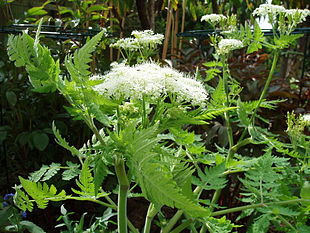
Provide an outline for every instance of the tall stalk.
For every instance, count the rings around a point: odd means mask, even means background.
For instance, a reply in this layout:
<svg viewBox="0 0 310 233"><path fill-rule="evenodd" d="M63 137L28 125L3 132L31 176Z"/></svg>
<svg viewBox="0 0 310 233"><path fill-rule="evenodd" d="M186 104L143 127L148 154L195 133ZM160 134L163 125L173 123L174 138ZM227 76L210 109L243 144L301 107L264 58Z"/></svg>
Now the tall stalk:
<svg viewBox="0 0 310 233"><path fill-rule="evenodd" d="M264 86L263 91L262 91L259 99L257 104L251 117L250 122L254 125L257 112L262 102L266 95L271 81L275 71L276 67L280 54L280 50L275 50L272 64L271 68L269 72L268 77ZM244 130L239 140L240 143L246 135L246 130Z"/></svg>
<svg viewBox="0 0 310 233"><path fill-rule="evenodd" d="M229 69L227 63L227 58L222 58L221 61L223 65L223 82L225 93L226 98L226 102L225 103L226 107L229 107L230 104L229 95L228 79ZM225 123L227 128L227 132L229 145L229 149L230 149L234 146L233 135L231 126L230 122L230 118L228 112L226 112L224 113ZM230 158L230 157L229 155L227 158L227 162Z"/></svg>
<svg viewBox="0 0 310 233"><path fill-rule="evenodd" d="M257 111L260 105L265 97L271 81L277 64L280 53L280 50L275 50L272 64L267 80L264 87L257 104L253 114L251 118L251 122L254 124L255 119Z"/></svg>
<svg viewBox="0 0 310 233"><path fill-rule="evenodd" d="M117 219L118 217L118 233L127 233L127 194L129 187L129 183L125 169L125 164L124 160L120 155L116 155L115 158L115 169L118 180L119 185L118 200Z"/></svg>
<svg viewBox="0 0 310 233"><path fill-rule="evenodd" d="M149 206L147 213L145 222L144 229L143 233L150 233L151 225L152 221L154 217L158 212L159 211L155 208L154 204L151 203Z"/></svg>

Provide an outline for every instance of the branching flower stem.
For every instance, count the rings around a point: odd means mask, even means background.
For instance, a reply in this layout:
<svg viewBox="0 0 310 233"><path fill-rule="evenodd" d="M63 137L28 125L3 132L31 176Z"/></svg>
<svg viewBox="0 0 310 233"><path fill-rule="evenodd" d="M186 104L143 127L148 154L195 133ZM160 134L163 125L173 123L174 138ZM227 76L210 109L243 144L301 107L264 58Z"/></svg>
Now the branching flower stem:
<svg viewBox="0 0 310 233"><path fill-rule="evenodd" d="M274 56L272 64L267 80L264 87L257 104L253 114L251 118L251 120L253 123L254 124L255 119L257 111L260 106L260 105L265 97L274 73L278 60L280 54L280 50L275 50L274 55Z"/></svg>
<svg viewBox="0 0 310 233"><path fill-rule="evenodd" d="M214 212L210 215L213 217L228 214L230 213L237 212L249 209L253 209L261 207L265 207L275 205L286 205L298 203L303 202L310 202L310 199L292 199L294 200L279 201L275 202L263 203L249 205L232 208L231 208L224 210Z"/></svg>
<svg viewBox="0 0 310 233"><path fill-rule="evenodd" d="M229 162L234 153L233 146L234 148L233 134L230 122L230 118L228 113L226 111L224 114L228 137L229 145L229 151L226 159L226 163ZM223 56L222 55L221 61L223 65L223 81L226 98L226 107L229 107L230 103L229 96L228 81L228 77L229 71L227 58ZM222 189L217 189L219 190L216 190L212 197L211 204L216 204L221 194Z"/></svg>
<svg viewBox="0 0 310 233"><path fill-rule="evenodd" d="M229 96L228 82L228 78L229 70L227 62L227 58L222 57L221 60L221 61L223 65L223 82L226 98L226 104L225 102L226 107L229 107L230 103ZM226 126L227 126L227 130L229 145L230 150L233 146L234 145L233 138L232 128L231 127L229 114L226 111L224 114ZM230 159L230 156L228 156L227 161Z"/></svg>
<svg viewBox="0 0 310 233"><path fill-rule="evenodd" d="M264 87L257 104L255 108L252 116L250 120L254 126L254 124L257 113L258 110L261 104L267 93L267 91L269 87L271 81L276 68L277 63L280 55L280 50L275 50L272 64L267 80ZM245 130L244 130L239 140L239 142L243 139L247 131Z"/></svg>

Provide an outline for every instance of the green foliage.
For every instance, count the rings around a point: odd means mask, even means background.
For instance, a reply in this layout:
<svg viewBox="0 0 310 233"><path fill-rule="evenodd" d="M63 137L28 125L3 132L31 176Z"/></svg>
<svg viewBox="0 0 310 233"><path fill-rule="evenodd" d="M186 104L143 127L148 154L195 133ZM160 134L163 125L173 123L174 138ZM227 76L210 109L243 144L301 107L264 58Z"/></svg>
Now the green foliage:
<svg viewBox="0 0 310 233"><path fill-rule="evenodd" d="M87 64L92 61L91 57L91 53L95 50L97 45L101 39L103 35L104 31L102 31L99 33L91 39L80 49L75 52L73 58L72 55L68 55L66 58L65 64L73 80L77 83L81 84L81 83L86 81L86 79L90 74L89 67L91 67Z"/></svg>
<svg viewBox="0 0 310 233"><path fill-rule="evenodd" d="M240 178L240 179L244 186L243 190L246 192L240 193L244 196L241 200L247 203L255 203L259 202L263 203L267 201L274 201L279 200L280 196L279 189L283 175L275 169L274 169L273 165L287 166L287 159L274 157L270 153L266 153L266 154L262 156L258 159L256 164L254 164L253 169L249 170L245 173L245 178Z"/></svg>
<svg viewBox="0 0 310 233"><path fill-rule="evenodd" d="M222 108L224 107L224 103L226 102L226 96L225 92L224 83L222 78L220 78L218 84L216 88L212 94L210 100L211 98L210 102L211 106L215 109Z"/></svg>
<svg viewBox="0 0 310 233"><path fill-rule="evenodd" d="M225 108L209 109L207 110L203 112L203 113L196 117L194 118L205 120L209 120L213 119L218 116L223 115L223 113L224 113L231 110L237 109L237 107L223 107ZM212 96L212 98L216 98L216 96Z"/></svg>
<svg viewBox="0 0 310 233"><path fill-rule="evenodd" d="M19 224L26 230L32 233L45 233L45 231L43 229L32 222L28 221L21 221Z"/></svg>
<svg viewBox="0 0 310 233"><path fill-rule="evenodd" d="M230 220L226 219L225 215L224 217L219 218L215 218L211 217L207 218L205 223L203 224L206 224L207 228L210 232L219 233L228 233L232 231L234 227L241 227L240 225L232 224Z"/></svg>
<svg viewBox="0 0 310 233"><path fill-rule="evenodd" d="M179 166L178 170L187 172L179 172L178 175L171 173L171 171L167 165L161 161L159 156L154 149L157 145L158 139L154 137L157 130L157 125L151 127L146 129L140 130L135 130L135 123L133 123L119 133L118 137L113 136L114 140L120 145L122 145L123 153L130 158L128 164L137 182L141 188L144 196L159 208L163 205L166 205L172 207L176 207L184 210L189 214L193 216L206 216L210 212L206 209L201 207L192 200L188 199L183 193L182 189L177 184L174 178L177 178L179 184L185 183L188 178L188 171L185 166L182 170ZM181 174L185 177L180 177Z"/></svg>
<svg viewBox="0 0 310 233"><path fill-rule="evenodd" d="M300 38L304 35L302 34L293 34L291 35L280 35L280 37L279 38L275 37L274 42L275 42L275 46L280 49L288 48L291 45L299 38Z"/></svg>
<svg viewBox="0 0 310 233"><path fill-rule="evenodd" d="M48 165L43 165L38 171L31 173L29 179L34 182L42 181L46 181L50 179L55 175L57 174L57 173L60 169L60 164L58 163L52 163L51 165L47 166Z"/></svg>
<svg viewBox="0 0 310 233"><path fill-rule="evenodd" d="M69 145L67 141L66 143L66 140L61 137L59 130L58 131L53 121L53 124L52 129L56 138L56 141L59 145L68 150L72 153L72 155L80 156L80 154L81 154L79 150L74 147Z"/></svg>
<svg viewBox="0 0 310 233"><path fill-rule="evenodd" d="M66 197L66 193L63 189L60 193L56 194L57 190L55 186L53 185L49 186L45 183L38 183L28 180L22 178L22 177L18 177L23 187L26 191L34 200L36 202L38 207L42 209L46 208L49 200L53 201L57 201L64 200Z"/></svg>
<svg viewBox="0 0 310 233"><path fill-rule="evenodd" d="M62 175L62 179L65 180L70 180L74 178L80 174L79 164L76 164L69 161L65 162L67 163L68 169L63 172Z"/></svg>
<svg viewBox="0 0 310 233"><path fill-rule="evenodd" d="M27 34L25 32L21 35L13 36L15 35L10 35L8 39L8 51L9 59L14 62L17 67L25 66L29 76L29 79L34 88L33 91L42 93L53 92L57 89L57 82L60 72L59 61L54 61L48 48L42 46L38 43L39 33L39 29L35 40Z"/></svg>
<svg viewBox="0 0 310 233"><path fill-rule="evenodd" d="M198 170L198 178L194 176L192 178L193 180L192 183L206 190L214 190L223 189L226 185L227 181L223 174L226 170L225 165L226 164L222 163L218 165L213 167L206 167L204 171Z"/></svg>
<svg viewBox="0 0 310 233"><path fill-rule="evenodd" d="M33 203L30 201L29 196L18 187L15 187L16 192L14 196L14 201L17 207L24 211L28 210L31 211L33 210Z"/></svg>
<svg viewBox="0 0 310 233"><path fill-rule="evenodd" d="M83 165L82 168L81 173L79 176L79 180L76 180L76 183L80 190L72 189L73 192L82 196L90 197L95 196L95 185L93 181L94 179L90 170L89 166L89 162L90 161L86 160Z"/></svg>

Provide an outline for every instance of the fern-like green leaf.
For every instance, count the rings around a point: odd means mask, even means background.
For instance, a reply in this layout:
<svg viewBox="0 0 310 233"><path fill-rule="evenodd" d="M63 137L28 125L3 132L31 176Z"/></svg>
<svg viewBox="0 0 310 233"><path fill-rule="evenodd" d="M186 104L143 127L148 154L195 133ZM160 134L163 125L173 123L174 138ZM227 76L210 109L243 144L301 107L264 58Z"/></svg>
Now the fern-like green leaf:
<svg viewBox="0 0 310 233"><path fill-rule="evenodd" d="M29 179L30 180L36 182L37 182L41 179L48 169L50 167L47 165L42 165L42 167L38 170L30 174Z"/></svg>
<svg viewBox="0 0 310 233"><path fill-rule="evenodd" d="M73 57L70 55L66 57L65 64L73 80L78 83L84 81L86 76L87 78L90 74L89 67L88 63L91 62L91 54L95 49L97 45L101 39L103 35L104 31L102 31L99 33L90 40L81 48L75 52Z"/></svg>
<svg viewBox="0 0 310 233"><path fill-rule="evenodd" d="M234 224L224 216L224 217L219 218L209 217L205 219L205 220L209 227L210 232L219 233L228 233L232 231L234 227L241 227L240 225L236 225Z"/></svg>
<svg viewBox="0 0 310 233"><path fill-rule="evenodd" d="M281 195L279 192L279 188L281 181L283 177L281 173L277 172L273 167L277 158L270 155L269 151L268 153L258 159L256 164L252 167L255 169L248 170L245 174L245 178L240 178L240 179L244 186L243 190L247 192L241 194L245 197L240 200L245 202L256 203L258 202L263 203L266 201L277 201Z"/></svg>
<svg viewBox="0 0 310 233"><path fill-rule="evenodd" d="M56 138L56 141L59 145L68 150L74 155L79 156L81 154L79 150L72 146L70 146L66 140L62 138L53 121L52 129L54 134Z"/></svg>
<svg viewBox="0 0 310 233"><path fill-rule="evenodd" d="M55 91L57 86L60 70L59 61L55 62L50 52L46 47L42 46L38 43L38 33L36 39L36 41L25 32L21 35L16 36L10 35L8 41L8 53L10 60L14 61L17 68L24 65L29 75L29 79L31 83L34 88L34 91L42 93L51 92Z"/></svg>
<svg viewBox="0 0 310 233"><path fill-rule="evenodd" d="M95 196L97 195L99 190L100 190L102 183L105 177L108 175L109 171L106 165L103 160L102 156L100 155L96 158L95 162L94 173L94 190Z"/></svg>
<svg viewBox="0 0 310 233"><path fill-rule="evenodd" d="M58 163L52 163L49 167L49 168L45 174L44 175L43 179L40 181L46 181L50 179L55 175L57 174L57 173L60 169L60 164Z"/></svg>
<svg viewBox="0 0 310 233"><path fill-rule="evenodd" d="M76 180L76 183L80 190L77 190L72 188L71 190L75 193L80 195L83 197L92 197L96 196L95 193L95 188L94 179L92 175L92 173L89 166L89 160L86 160L83 165L81 172L81 173L78 180Z"/></svg>
<svg viewBox="0 0 310 233"><path fill-rule="evenodd" d="M46 181L50 179L55 175L57 174L57 173L60 169L60 164L58 163L52 163L51 165L47 166L48 165L43 165L39 170L30 174L29 180L36 182L40 181Z"/></svg>
<svg viewBox="0 0 310 233"><path fill-rule="evenodd" d="M79 175L81 171L80 172L79 166L81 165L73 163L69 161L67 161L66 164L67 164L69 168L62 173L62 179L65 180L70 180L74 178Z"/></svg>
<svg viewBox="0 0 310 233"><path fill-rule="evenodd" d="M18 187L15 187L15 192L16 190L14 197L14 202L17 207L24 211L28 210L29 211L31 212L33 209L33 203L29 198L29 196Z"/></svg>
<svg viewBox="0 0 310 233"><path fill-rule="evenodd" d="M232 110L237 109L237 107L224 107L226 108L212 109L208 110L204 112L200 115L195 117L197 119L206 120L210 120L215 118L220 115L221 115L226 112Z"/></svg>
<svg viewBox="0 0 310 233"><path fill-rule="evenodd" d="M34 41L29 35L24 32L22 35L18 35L14 36L15 35L9 35L8 40L8 50L7 48L9 58L10 60L15 62L15 66L17 67L21 67L26 65L29 64L31 58L34 54L33 46L34 42Z"/></svg>
<svg viewBox="0 0 310 233"><path fill-rule="evenodd" d="M225 106L226 100L226 96L225 92L224 83L222 77L221 79L220 77L219 82L216 88L212 94L211 97L211 102L210 100L211 108L214 109L223 108Z"/></svg>
<svg viewBox="0 0 310 233"><path fill-rule="evenodd" d="M46 208L49 200L56 201L65 200L66 196L66 193L63 189L60 193L56 194L57 190L55 186L53 185L49 186L45 183L38 183L28 180L22 178L22 177L18 177L23 187L28 194L34 199L38 206L38 207L43 209Z"/></svg>
<svg viewBox="0 0 310 233"><path fill-rule="evenodd" d="M214 167L209 167L211 168L206 167L204 173L202 171L198 171L199 180L197 177L193 176L193 184L197 185L201 187L206 190L216 190L224 188L226 185L227 181L223 175L225 171L225 164L223 163Z"/></svg>
<svg viewBox="0 0 310 233"><path fill-rule="evenodd" d="M145 162L140 163L133 163L134 173L137 178L137 181L141 188L144 195L148 199L157 206L166 205L170 207L176 207L185 211L192 216L206 216L210 214L209 210L200 206L189 198L182 194L182 190L176 183L173 179L173 177L162 164L157 163Z"/></svg>

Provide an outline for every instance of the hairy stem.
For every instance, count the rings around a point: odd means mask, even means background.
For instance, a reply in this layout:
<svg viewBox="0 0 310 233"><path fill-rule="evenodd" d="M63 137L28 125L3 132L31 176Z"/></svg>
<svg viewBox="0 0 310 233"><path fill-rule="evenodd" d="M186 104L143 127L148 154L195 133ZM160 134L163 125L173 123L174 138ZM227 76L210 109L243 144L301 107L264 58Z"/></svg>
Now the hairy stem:
<svg viewBox="0 0 310 233"><path fill-rule="evenodd" d="M171 231L171 230L177 222L179 219L183 214L183 210L178 210L174 216L172 217L168 223L161 232L162 233L167 233Z"/></svg>
<svg viewBox="0 0 310 233"><path fill-rule="evenodd" d="M310 199L292 199L294 200L281 201L265 203L262 203L249 205L237 207L232 208L224 210L218 211L212 213L211 216L216 216L223 215L235 212L237 212L249 209L253 209L261 207L265 207L273 205L286 205L298 203L303 202L310 202Z"/></svg>
<svg viewBox="0 0 310 233"><path fill-rule="evenodd" d="M159 211L155 208L154 204L150 203L150 204L148 208L147 214L145 222L144 229L143 233L149 233L151 228L151 224L154 217L158 212Z"/></svg>
<svg viewBox="0 0 310 233"><path fill-rule="evenodd" d="M295 232L297 232L297 229L290 223L282 216L281 215L277 215L277 217L289 227Z"/></svg>
<svg viewBox="0 0 310 233"><path fill-rule="evenodd" d="M226 59L222 58L223 70L223 82L226 98L226 104L225 102L226 107L229 107L230 103L229 96L228 79L228 73L229 71L227 63L227 57ZM233 135L231 126L230 122L230 118L228 112L225 112L224 115L225 121L227 128L227 132L229 144L229 148L232 148L234 144L233 139ZM230 158L230 156L228 156L227 160L231 159Z"/></svg>
<svg viewBox="0 0 310 233"><path fill-rule="evenodd" d="M124 160L121 156L117 155L115 157L115 169L118 180L119 185L118 200L118 211L117 209L118 215L117 214L118 220L118 232L121 233L127 233L127 194L129 187L129 183L125 169L125 165Z"/></svg>
<svg viewBox="0 0 310 233"><path fill-rule="evenodd" d="M255 108L252 116L251 117L250 122L254 125L257 112L262 102L266 95L275 70L278 60L280 54L280 50L275 50L272 64L267 80L265 84L262 92L259 99L257 104ZM241 138L240 136L239 143L245 136L247 131L245 129L242 133Z"/></svg>
<svg viewBox="0 0 310 233"><path fill-rule="evenodd" d="M253 123L254 124L255 119L257 111L259 107L266 95L275 70L278 60L280 53L279 49L278 51L277 49L274 54L272 65L266 82L264 87L257 104L253 114L251 118L251 120Z"/></svg>
<svg viewBox="0 0 310 233"><path fill-rule="evenodd" d="M177 233L182 232L182 230L186 229L188 227L192 224L193 220L191 219L189 219L185 221L169 233Z"/></svg>
<svg viewBox="0 0 310 233"><path fill-rule="evenodd" d="M164 228L165 229L162 229L161 233L166 233L170 232L170 231L174 226L182 215L183 215L184 211L182 210L178 210L173 217L172 217ZM193 192L193 193L198 199L202 191L202 188L198 186L197 186Z"/></svg>

